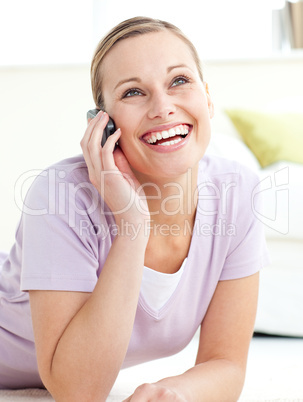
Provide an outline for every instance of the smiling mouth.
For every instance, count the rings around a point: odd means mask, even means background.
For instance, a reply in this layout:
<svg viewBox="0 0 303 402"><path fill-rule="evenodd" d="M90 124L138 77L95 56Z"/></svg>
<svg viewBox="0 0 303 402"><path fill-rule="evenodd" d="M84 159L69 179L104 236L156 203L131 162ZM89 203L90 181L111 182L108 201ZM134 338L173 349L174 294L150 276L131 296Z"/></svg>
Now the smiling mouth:
<svg viewBox="0 0 303 402"><path fill-rule="evenodd" d="M186 124L181 124L169 129L156 132L152 132L145 134L141 137L142 141L146 143L151 145L162 146L167 146L171 145L176 144L186 137L191 130L191 126Z"/></svg>

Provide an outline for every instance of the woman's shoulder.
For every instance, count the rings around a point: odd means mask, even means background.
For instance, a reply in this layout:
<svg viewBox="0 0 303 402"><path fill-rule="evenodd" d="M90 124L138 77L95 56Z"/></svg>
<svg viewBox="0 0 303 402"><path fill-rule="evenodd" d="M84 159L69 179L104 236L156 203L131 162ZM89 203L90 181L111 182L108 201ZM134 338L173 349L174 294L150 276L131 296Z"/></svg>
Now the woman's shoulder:
<svg viewBox="0 0 303 402"><path fill-rule="evenodd" d="M79 174L87 178L88 172L86 163L82 154L80 154L75 156L64 159L53 164L46 168L45 171L51 172L54 171L60 177L61 175L61 178L73 176L78 173Z"/></svg>
<svg viewBox="0 0 303 402"><path fill-rule="evenodd" d="M88 180L88 169L82 154L68 158L64 159L50 165L44 169L36 172L34 176L34 182L42 183L43 182L58 181L62 182L66 181L71 182L75 182Z"/></svg>
<svg viewBox="0 0 303 402"><path fill-rule="evenodd" d="M93 186L89 180L87 167L84 159L82 155L72 157L68 158L55 163L42 170L37 170L33 171L30 178L31 182L26 195L26 200L32 204L43 202L46 196L48 199L56 199L62 197L62 195L72 191L76 192L80 194L82 192L77 189L88 189L92 192L95 192Z"/></svg>
<svg viewBox="0 0 303 402"><path fill-rule="evenodd" d="M238 182L238 183L242 181L243 185L255 184L259 183L259 178L258 173L246 166L238 162L238 161L210 154L206 154L199 162L199 181L205 181L214 182L230 180L234 180Z"/></svg>

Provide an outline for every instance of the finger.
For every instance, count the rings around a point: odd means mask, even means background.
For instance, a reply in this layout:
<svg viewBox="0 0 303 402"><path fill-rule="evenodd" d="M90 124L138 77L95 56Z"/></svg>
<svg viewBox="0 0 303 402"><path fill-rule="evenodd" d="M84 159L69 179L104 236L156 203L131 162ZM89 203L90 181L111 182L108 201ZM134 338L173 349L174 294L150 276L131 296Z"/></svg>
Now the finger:
<svg viewBox="0 0 303 402"><path fill-rule="evenodd" d="M140 186L140 184L136 178L130 166L130 165L121 148L117 148L114 152L114 160L115 164L119 170L123 175L123 176L128 182L134 190L137 190Z"/></svg>
<svg viewBox="0 0 303 402"><path fill-rule="evenodd" d="M103 114L102 110L101 112L99 112L95 118L91 119L80 143L83 153L84 157L89 168L92 168L92 165L88 148L88 144L91 137L94 129L97 123L101 118Z"/></svg>
<svg viewBox="0 0 303 402"><path fill-rule="evenodd" d="M88 124L85 132L83 137L81 141L81 145L82 147L82 143L86 145L88 141L93 131L93 130L97 123L101 118L104 113L105 112L101 111L93 118L88 119Z"/></svg>
<svg viewBox="0 0 303 402"><path fill-rule="evenodd" d="M103 166L105 170L115 169L117 168L113 157L113 154L116 142L117 142L121 135L121 130L117 129L113 134L108 137L102 149L102 160Z"/></svg>
<svg viewBox="0 0 303 402"><path fill-rule="evenodd" d="M95 168L96 169L100 170L100 168L104 169L103 168L101 148L101 142L105 127L109 119L108 114L104 112L103 114L97 122L88 141L87 147L90 157Z"/></svg>
<svg viewBox="0 0 303 402"><path fill-rule="evenodd" d="M83 154L85 160L88 168L89 177L92 183L97 182L97 177L99 172L101 168L100 155L100 150L101 149L97 148L97 154L94 154L91 142L91 138L97 134L93 132L97 129L97 125L101 120L104 113L100 111L95 118L91 120L87 128L81 143ZM99 137L103 132L103 128L100 135L99 132ZM100 132L100 128L96 131Z"/></svg>

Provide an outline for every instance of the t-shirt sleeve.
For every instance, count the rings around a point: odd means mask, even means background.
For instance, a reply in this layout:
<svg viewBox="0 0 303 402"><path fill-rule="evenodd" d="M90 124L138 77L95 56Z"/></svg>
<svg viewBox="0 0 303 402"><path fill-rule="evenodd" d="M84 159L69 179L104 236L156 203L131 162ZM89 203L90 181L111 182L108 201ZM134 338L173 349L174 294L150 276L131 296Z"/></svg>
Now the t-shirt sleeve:
<svg viewBox="0 0 303 402"><path fill-rule="evenodd" d="M98 256L98 236L93 236L91 216L97 209L97 198L93 188L89 182L75 183L72 179L71 174L63 174L64 180L58 179L58 172L54 169L44 172L36 178L25 199L21 222L17 234L17 241L21 244L22 253L21 290L25 291L34 289L47 290L61 290L91 292L95 287L100 262Z"/></svg>
<svg viewBox="0 0 303 402"><path fill-rule="evenodd" d="M263 223L258 219L258 215L262 210L262 192L259 191L259 179L257 175L244 166L240 166L237 180L235 188L235 194L236 200L234 204L234 221L235 233L231 238L230 245L221 275L219 280L224 280L235 279L252 275L271 262L266 244Z"/></svg>

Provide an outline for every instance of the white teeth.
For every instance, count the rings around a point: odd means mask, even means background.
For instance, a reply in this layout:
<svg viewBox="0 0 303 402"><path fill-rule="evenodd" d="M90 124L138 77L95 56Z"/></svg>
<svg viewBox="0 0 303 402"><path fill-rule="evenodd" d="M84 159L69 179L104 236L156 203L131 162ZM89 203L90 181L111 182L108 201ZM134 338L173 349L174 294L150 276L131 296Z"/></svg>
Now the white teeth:
<svg viewBox="0 0 303 402"><path fill-rule="evenodd" d="M161 132L156 132L151 135L146 141L147 143L154 144L157 140L166 139L170 137L173 137L177 135L183 135L188 134L189 130L187 125L179 125L179 126L172 128L167 131L165 130ZM176 139L178 140L165 142L162 144L158 144L161 145L170 145L170 143L175 143L181 141L181 139Z"/></svg>
<svg viewBox="0 0 303 402"><path fill-rule="evenodd" d="M159 144L159 145L163 146L167 146L175 144L181 141L181 139L177 139L175 140L169 141Z"/></svg>

